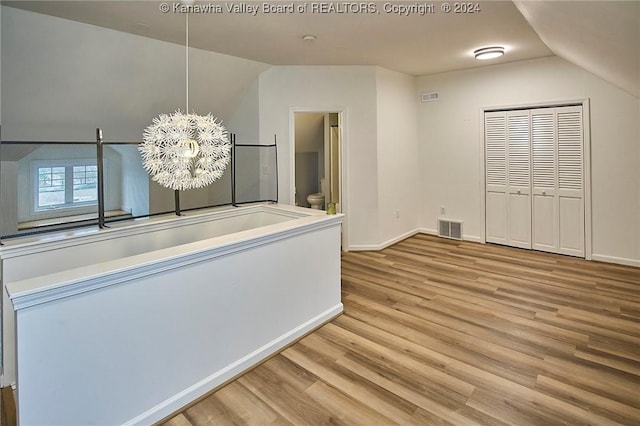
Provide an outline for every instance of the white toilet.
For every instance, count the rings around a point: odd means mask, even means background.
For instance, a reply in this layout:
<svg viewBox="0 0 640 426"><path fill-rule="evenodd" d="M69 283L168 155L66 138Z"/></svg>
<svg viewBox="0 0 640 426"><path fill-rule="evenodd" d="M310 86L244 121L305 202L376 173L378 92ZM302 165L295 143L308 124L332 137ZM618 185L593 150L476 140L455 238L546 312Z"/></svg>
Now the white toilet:
<svg viewBox="0 0 640 426"><path fill-rule="evenodd" d="M324 210L325 206L325 195L322 193L314 193L316 194L312 194L308 195L307 200L311 206L312 209Z"/></svg>

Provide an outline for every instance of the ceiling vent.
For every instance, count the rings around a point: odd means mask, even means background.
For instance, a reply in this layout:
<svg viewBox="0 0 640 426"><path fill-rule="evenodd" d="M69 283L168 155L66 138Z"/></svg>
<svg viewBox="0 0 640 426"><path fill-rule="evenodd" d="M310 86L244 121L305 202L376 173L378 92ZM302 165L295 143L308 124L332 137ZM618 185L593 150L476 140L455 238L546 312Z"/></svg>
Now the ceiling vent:
<svg viewBox="0 0 640 426"><path fill-rule="evenodd" d="M427 92L421 93L421 102L423 103L435 101L439 100L439 92L435 91L436 92Z"/></svg>

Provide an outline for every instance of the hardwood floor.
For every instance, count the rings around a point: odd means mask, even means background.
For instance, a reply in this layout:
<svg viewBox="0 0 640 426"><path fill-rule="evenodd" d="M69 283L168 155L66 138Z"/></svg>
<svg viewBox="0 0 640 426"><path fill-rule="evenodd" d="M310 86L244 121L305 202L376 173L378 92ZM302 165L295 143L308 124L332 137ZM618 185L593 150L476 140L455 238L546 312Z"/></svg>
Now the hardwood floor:
<svg viewBox="0 0 640 426"><path fill-rule="evenodd" d="M351 252L343 255L342 268L344 314L274 357L165 422L165 426L246 424L303 425L330 424L376 425L391 424L454 425L553 425L557 424L640 425L640 269L496 246L454 241L419 234L380 252Z"/></svg>

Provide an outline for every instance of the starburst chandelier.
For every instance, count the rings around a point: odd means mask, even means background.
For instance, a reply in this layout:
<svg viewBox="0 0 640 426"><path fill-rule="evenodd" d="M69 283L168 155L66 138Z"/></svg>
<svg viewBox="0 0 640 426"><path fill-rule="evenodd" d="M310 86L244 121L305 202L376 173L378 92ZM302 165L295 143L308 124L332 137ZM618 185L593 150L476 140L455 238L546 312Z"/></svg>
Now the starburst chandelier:
<svg viewBox="0 0 640 426"><path fill-rule="evenodd" d="M183 190L204 187L221 178L230 160L231 147L227 131L217 119L210 114L205 116L189 113L188 62L189 36L188 11L186 17L186 114L178 110L171 114L162 114L155 118L152 124L145 129L142 142L138 147L144 167L152 180L165 187L176 190Z"/></svg>

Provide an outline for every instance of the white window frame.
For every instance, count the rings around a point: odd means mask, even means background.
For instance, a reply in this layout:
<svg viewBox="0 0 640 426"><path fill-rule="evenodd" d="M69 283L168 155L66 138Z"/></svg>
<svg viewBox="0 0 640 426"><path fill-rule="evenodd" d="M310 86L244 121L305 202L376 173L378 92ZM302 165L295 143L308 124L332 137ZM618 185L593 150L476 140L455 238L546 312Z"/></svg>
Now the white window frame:
<svg viewBox="0 0 640 426"><path fill-rule="evenodd" d="M52 214L58 215L62 213L66 215L71 214L80 214L94 212L98 203L98 199L94 200L79 202L67 201L63 204L47 207L39 207L39 169L45 167L63 167L66 169L65 190L65 197L68 201L68 196L67 191L73 191L73 166L96 166L96 159L72 159L70 160L40 160L31 162L31 215L36 217L44 215L48 216ZM71 176L70 180L67 178Z"/></svg>

